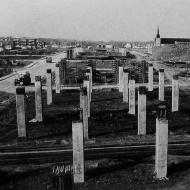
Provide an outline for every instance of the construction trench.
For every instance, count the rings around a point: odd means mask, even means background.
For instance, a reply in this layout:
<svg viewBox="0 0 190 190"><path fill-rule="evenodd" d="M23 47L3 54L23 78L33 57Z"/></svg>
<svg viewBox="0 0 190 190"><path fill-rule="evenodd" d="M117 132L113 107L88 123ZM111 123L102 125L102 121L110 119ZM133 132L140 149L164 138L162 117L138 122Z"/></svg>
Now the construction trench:
<svg viewBox="0 0 190 190"><path fill-rule="evenodd" d="M154 189L162 187L169 187L178 175L180 163L184 163L183 166L187 171L190 165L188 161L189 151L187 150L182 152L177 149L171 151L175 155L179 155L174 158L170 153L170 148L168 156L168 143L174 143L189 142L189 135L190 131L188 126L190 118L188 103L190 99L188 95L178 87L178 79L174 78L170 87L163 87L168 81L164 77L164 70L154 71L152 65L149 65L147 77L140 79L148 85L135 88L136 77L130 69L120 65L113 73L113 79L114 88L94 88L99 85L93 81L93 73L89 67L85 69L86 75L83 85L77 89L69 90L61 90L62 86L60 82L65 81L69 82L62 71L60 75L65 79L55 80L55 90L52 90L52 71L48 70L46 80L47 90L39 90L42 86L40 77L36 77L35 88L35 92L29 92L25 93L25 89L17 86L16 103L12 102L4 115L4 124L11 117L11 122L0 129L1 133L0 140L2 144L9 143L9 148L16 149L23 146L36 148L40 145L41 146L51 147L53 145L74 146L73 151L73 158L68 163L64 163L64 157L59 160L57 164L49 161L46 163L36 162L34 169L31 169L33 165L28 163L27 158L23 158L26 163L30 165L28 168L22 164L19 167L20 173L16 166L10 166L11 171L3 171L3 166L1 167L3 183L2 184L2 189L14 187L20 183L28 182L23 187L29 189L29 183L33 189L38 187L32 187L32 181L38 179L38 185L43 189L69 189L74 186L78 189L93 189L93 184L100 180L100 184L95 185L100 189L105 188L104 183L111 187L113 183L112 179L115 180L115 188L121 188L126 187L136 189L140 187ZM149 153L142 152L129 158L127 155L102 158L85 160L86 155L82 156L84 151L83 146L105 145L132 145L151 144L155 144L154 150ZM158 83L153 90L153 81L151 77ZM41 107L36 108L36 101L41 102ZM19 178L27 173L27 177L21 180ZM59 70L55 70L55 78L59 74ZM180 154L187 155L183 160L180 156ZM6 150L1 146L1 152ZM40 96L35 94L42 92ZM105 77L102 79L107 83ZM169 138L165 135L169 133ZM40 180L45 181L42 184ZM122 181L121 185L119 179Z"/></svg>

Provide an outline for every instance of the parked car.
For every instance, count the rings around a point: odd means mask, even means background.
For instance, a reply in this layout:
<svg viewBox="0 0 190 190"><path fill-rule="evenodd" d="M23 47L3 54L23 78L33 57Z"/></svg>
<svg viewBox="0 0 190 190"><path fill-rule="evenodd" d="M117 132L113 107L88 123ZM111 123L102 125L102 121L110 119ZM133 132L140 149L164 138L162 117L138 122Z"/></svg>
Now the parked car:
<svg viewBox="0 0 190 190"><path fill-rule="evenodd" d="M46 63L52 63L52 57L46 57Z"/></svg>
<svg viewBox="0 0 190 190"><path fill-rule="evenodd" d="M22 85L20 86L25 85L23 86L30 85L31 84L31 80L30 73L27 71L23 71L25 72L18 72L17 75L18 73L18 77L19 78L15 79L14 84L15 82L15 86L19 86Z"/></svg>

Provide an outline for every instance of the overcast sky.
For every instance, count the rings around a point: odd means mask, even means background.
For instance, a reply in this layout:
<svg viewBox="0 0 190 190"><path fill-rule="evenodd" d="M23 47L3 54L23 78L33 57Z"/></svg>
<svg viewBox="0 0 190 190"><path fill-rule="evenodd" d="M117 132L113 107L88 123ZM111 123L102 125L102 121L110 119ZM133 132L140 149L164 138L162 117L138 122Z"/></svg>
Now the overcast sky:
<svg viewBox="0 0 190 190"><path fill-rule="evenodd" d="M130 41L139 40L151 40L155 37L157 26L161 27L160 28L161 37L190 37L190 0L0 0L0 36L16 36L20 37L24 36L29 37L42 37L63 38L85 40L126 40Z"/></svg>

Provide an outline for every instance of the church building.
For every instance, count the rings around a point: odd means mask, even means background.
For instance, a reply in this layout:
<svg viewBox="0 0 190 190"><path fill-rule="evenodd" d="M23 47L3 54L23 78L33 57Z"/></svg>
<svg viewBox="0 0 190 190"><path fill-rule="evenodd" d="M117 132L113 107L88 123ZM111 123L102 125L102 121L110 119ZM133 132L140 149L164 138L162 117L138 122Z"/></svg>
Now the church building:
<svg viewBox="0 0 190 190"><path fill-rule="evenodd" d="M161 46L176 44L188 44L190 43L190 39L188 38L161 38L160 35L159 29L158 27L157 32L154 42L154 46L160 47Z"/></svg>

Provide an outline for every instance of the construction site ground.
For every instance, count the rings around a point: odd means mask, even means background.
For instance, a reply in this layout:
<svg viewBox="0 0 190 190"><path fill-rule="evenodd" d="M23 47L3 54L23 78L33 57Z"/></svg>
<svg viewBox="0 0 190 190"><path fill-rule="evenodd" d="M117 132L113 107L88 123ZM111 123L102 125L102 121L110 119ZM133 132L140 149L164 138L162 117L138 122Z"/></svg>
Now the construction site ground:
<svg viewBox="0 0 190 190"><path fill-rule="evenodd" d="M189 189L190 183L190 156L180 155L168 155L168 179L156 180L154 176L154 167L155 161L154 156L149 157L143 156L132 159L123 158L91 160L85 161L85 183L80 185L79 189L99 190L104 189L135 190L142 189L151 190L155 189L184 190ZM50 107L46 105L46 92L43 90L43 97L44 119L43 123L36 123L30 122L35 116L35 103L34 92L27 93L26 97L27 133L27 142L18 142L17 136L16 115L16 107L15 102L2 105L0 120L0 138L1 146L16 146L24 143L26 147L36 143L47 144L58 143L66 145L71 145L71 127L72 121L79 119L79 90L63 90L60 95L53 92L53 103ZM89 119L89 137L93 140L95 144L130 144L155 142L156 116L157 107L159 103L158 98L158 88L151 92L147 92L147 136L137 136L137 104L136 107L136 116L128 115L128 104L123 102L122 95L117 89L104 89L93 91L91 106L91 115ZM0 167L0 189L5 190L13 189L24 190L48 189L53 190L54 186L53 180L52 167L56 163L45 163L38 165L13 165ZM190 141L190 130L189 126L190 120L190 88L186 87L180 88L180 101L179 112L171 113L171 86L165 89L165 97L168 111L169 129L169 142L186 141ZM170 84L172 75L178 71L178 69L165 68L166 81ZM158 69L163 66L154 61L154 67ZM10 94L2 93L2 97L9 97ZM184 83L189 82L186 78ZM137 99L137 89L136 91L136 101Z"/></svg>

